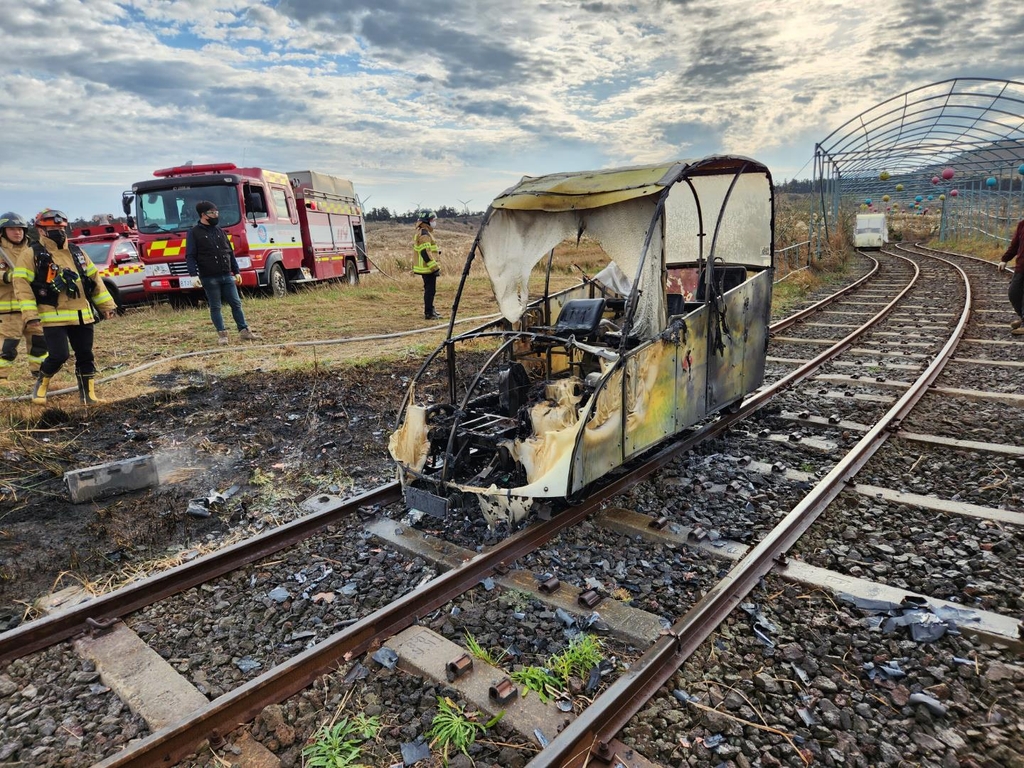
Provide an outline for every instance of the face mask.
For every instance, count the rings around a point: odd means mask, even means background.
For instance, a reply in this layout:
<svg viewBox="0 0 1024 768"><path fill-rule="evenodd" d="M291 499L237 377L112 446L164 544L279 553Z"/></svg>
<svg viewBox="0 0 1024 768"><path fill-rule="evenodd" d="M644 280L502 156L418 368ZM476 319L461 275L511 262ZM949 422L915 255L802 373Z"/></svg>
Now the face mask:
<svg viewBox="0 0 1024 768"><path fill-rule="evenodd" d="M219 216L207 216L207 220L210 225L216 225L219 221Z"/></svg>
<svg viewBox="0 0 1024 768"><path fill-rule="evenodd" d="M45 230L46 236L50 239L60 248L62 248L66 240L66 233L62 230L52 229L50 230Z"/></svg>

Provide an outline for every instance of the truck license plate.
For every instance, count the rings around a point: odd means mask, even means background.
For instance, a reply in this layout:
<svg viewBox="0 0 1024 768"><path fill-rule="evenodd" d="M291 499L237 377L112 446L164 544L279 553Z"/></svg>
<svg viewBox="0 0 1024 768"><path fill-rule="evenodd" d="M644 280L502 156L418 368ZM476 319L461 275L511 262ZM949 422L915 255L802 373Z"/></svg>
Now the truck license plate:
<svg viewBox="0 0 1024 768"><path fill-rule="evenodd" d="M179 280L179 287L182 289L190 289L194 287L194 277L180 277Z"/></svg>

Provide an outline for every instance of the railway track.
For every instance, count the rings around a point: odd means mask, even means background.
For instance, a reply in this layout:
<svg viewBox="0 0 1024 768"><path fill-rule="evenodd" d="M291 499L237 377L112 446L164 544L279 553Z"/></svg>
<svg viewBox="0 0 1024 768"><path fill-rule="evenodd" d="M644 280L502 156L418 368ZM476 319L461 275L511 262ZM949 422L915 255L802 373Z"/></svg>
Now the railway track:
<svg viewBox="0 0 1024 768"><path fill-rule="evenodd" d="M204 738L225 738L237 725L308 687L311 682L362 656L472 593L488 578L570 613L587 616L596 607L610 637L646 650L559 733L523 733L526 740L549 742L530 765L643 764L647 745L633 740L632 748L616 741L616 735L637 733L647 702L666 694L666 684L722 623L735 620L736 606L771 570L794 583L849 590L854 601L880 600L899 605L899 586L871 584L853 572L812 565L819 550L801 551L801 534L827 542L814 521L828 517L831 503L850 495L906 505L922 503L901 490L855 480L887 441L934 446L936 436L902 429L919 399L947 394L934 385L969 323L972 293L967 270L929 256L884 256L874 272L833 301L817 306L797 321L773 325L771 381L734 415L724 417L658 453L587 500L478 554L379 517L365 525L351 513L387 505L398 490L387 486L343 505L326 502L320 518L297 521L293 530L192 564L106 598L0 636L0 652L8 660L75 635L90 625L122 617L156 601L280 552L314 531L349 540L354 553L362 531L393 548L392 571L435 576L416 588L399 579L394 588L400 595L307 649L100 763L105 766L171 764L192 752ZM598 549L612 535L653 546L652 559L667 551L688 559L695 574L702 562L714 557L728 573L699 586L659 615L622 604L606 595L586 595L586 567L560 577L561 590L541 589L551 579L538 583L526 569L573 561L567 553ZM730 496L730 485L707 480L687 499L676 482L665 504L664 483L687 475L686 463L704 461L697 451L708 445L736 453L744 477L761 477L796 487L778 495L779 500L797 497L780 522L780 506L747 500L750 524L746 542L730 540L715 531L739 527L708 500ZM1005 614L971 607L978 620L959 622L985 642L1016 643L1015 604ZM1007 510L984 517L973 507L973 519L1019 526L1019 512ZM936 285L959 296L960 304L937 313ZM744 460L766 444L781 458L774 462ZM925 594L930 607L951 611L958 603ZM949 438L951 449L981 451L977 441L966 447ZM587 527L596 539L571 539ZM992 266L968 265L980 276ZM597 583L609 579L595 571L588 577ZM701 703L676 698L682 708ZM909 335L924 328L921 342ZM951 291L954 275L963 287Z"/></svg>

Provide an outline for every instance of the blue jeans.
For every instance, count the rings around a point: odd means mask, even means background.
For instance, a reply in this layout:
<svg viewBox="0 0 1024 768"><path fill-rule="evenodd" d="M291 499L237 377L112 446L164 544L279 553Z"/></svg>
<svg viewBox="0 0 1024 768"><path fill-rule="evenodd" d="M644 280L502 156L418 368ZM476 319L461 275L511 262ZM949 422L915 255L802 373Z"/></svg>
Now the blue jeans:
<svg viewBox="0 0 1024 768"><path fill-rule="evenodd" d="M208 301L211 319L217 331L221 332L226 331L222 315L222 304L227 303L230 307L234 321L239 331L246 329L247 325L233 275L204 276L200 279Z"/></svg>

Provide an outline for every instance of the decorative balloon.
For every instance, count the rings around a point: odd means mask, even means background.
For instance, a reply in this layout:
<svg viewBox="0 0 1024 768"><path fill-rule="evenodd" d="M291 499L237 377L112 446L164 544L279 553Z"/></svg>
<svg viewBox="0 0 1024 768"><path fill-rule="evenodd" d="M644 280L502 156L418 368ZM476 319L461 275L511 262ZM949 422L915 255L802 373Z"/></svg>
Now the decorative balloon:
<svg viewBox="0 0 1024 768"><path fill-rule="evenodd" d="M987 187L992 188L998 185L998 180L994 177L989 177L985 182Z"/></svg>
<svg viewBox="0 0 1024 768"><path fill-rule="evenodd" d="M917 195L915 198L915 202L919 203L923 200L923 196L921 195Z"/></svg>
<svg viewBox="0 0 1024 768"><path fill-rule="evenodd" d="M934 199L934 196L932 195L928 195L926 199L930 201Z"/></svg>
<svg viewBox="0 0 1024 768"><path fill-rule="evenodd" d="M942 178L948 181L954 177L955 173L953 169L948 167L942 171Z"/></svg>
<svg viewBox="0 0 1024 768"><path fill-rule="evenodd" d="M1020 175L1024 175L1024 164L1021 164L1018 168L1017 170Z"/></svg>
<svg viewBox="0 0 1024 768"><path fill-rule="evenodd" d="M882 171L879 175L879 179L882 181L886 181L890 178L890 174L886 171ZM1021 172L1024 173L1024 171Z"/></svg>
<svg viewBox="0 0 1024 768"><path fill-rule="evenodd" d="M952 191L951 189L950 196L952 197L956 197L960 194L959 193L957 189L953 189Z"/></svg>
<svg viewBox="0 0 1024 768"><path fill-rule="evenodd" d="M872 203L872 199L870 198L866 198L864 202L865 202L866 205L870 206Z"/></svg>
<svg viewBox="0 0 1024 768"><path fill-rule="evenodd" d="M904 185L902 184L897 184L895 188L896 192L902 192L904 189Z"/></svg>
<svg viewBox="0 0 1024 768"><path fill-rule="evenodd" d="M941 180L939 176L933 176L931 180L932 185L938 184Z"/></svg>
<svg viewBox="0 0 1024 768"><path fill-rule="evenodd" d="M883 202L889 202L890 200L890 196L887 194L882 197Z"/></svg>
<svg viewBox="0 0 1024 768"><path fill-rule="evenodd" d="M945 194L941 194L940 193L939 198L940 201L944 201L946 198Z"/></svg>

